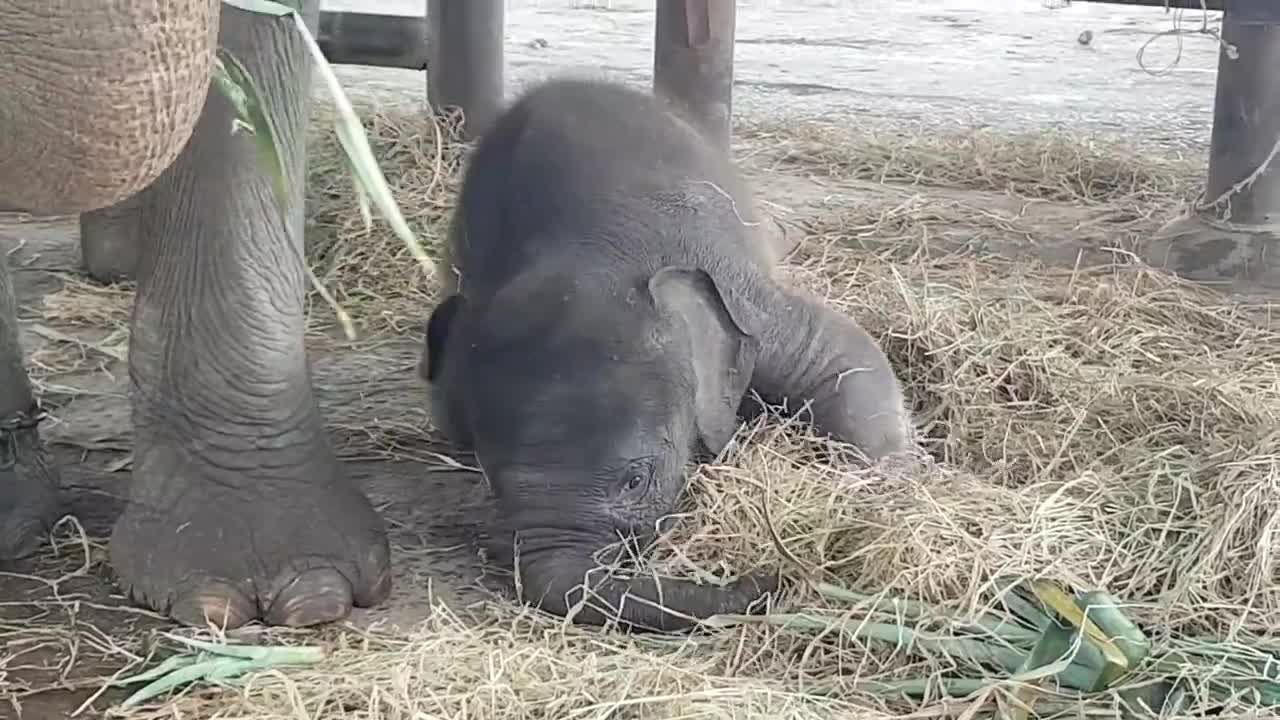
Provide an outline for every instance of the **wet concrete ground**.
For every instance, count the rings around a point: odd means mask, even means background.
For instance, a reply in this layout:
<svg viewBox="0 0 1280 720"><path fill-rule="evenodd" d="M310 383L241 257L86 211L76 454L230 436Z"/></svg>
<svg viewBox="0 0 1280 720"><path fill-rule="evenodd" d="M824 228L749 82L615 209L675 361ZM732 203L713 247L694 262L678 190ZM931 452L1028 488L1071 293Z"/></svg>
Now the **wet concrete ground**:
<svg viewBox="0 0 1280 720"><path fill-rule="evenodd" d="M1209 141L1218 41L1204 34L1168 35L1150 42L1140 66L1135 54L1153 36L1180 27L1189 33L1202 27L1202 12L1056 0L742 0L737 3L737 45L735 53L735 106L742 114L782 116L837 115L842 123L880 118L1031 129L1048 126L1107 131L1168 145L1203 146ZM508 0L506 47L509 92L548 74L567 71L594 73L640 85L651 82L654 13L652 0ZM341 75L350 92L425 93L424 72L343 66ZM425 0L322 0L322 9L423 16ZM1210 12L1209 29L1217 28L1222 13ZM1093 34L1088 46L1077 41L1085 30Z"/></svg>

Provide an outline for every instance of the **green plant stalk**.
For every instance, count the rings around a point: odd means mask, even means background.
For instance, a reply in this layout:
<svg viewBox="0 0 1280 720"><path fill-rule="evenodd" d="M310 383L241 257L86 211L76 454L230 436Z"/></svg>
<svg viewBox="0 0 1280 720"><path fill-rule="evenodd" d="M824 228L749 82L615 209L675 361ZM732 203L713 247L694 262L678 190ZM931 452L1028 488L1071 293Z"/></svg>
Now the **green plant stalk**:
<svg viewBox="0 0 1280 720"><path fill-rule="evenodd" d="M314 664L324 659L328 653L326 648L319 646L258 646L216 643L165 633L166 638L198 650L196 654L173 655L150 670L111 682L113 686L131 685L145 681L152 681L128 697L120 707L131 707L181 685L202 679L217 683L257 670L283 665Z"/></svg>
<svg viewBox="0 0 1280 720"><path fill-rule="evenodd" d="M1059 615L1074 626L1096 647L1100 650L1108 666L1104 671L1104 679L1109 683L1124 675L1130 669L1129 660L1116 644L1094 622L1074 598L1055 584L1047 581L1035 580L1030 582L1033 590L1040 600L1050 607Z"/></svg>
<svg viewBox="0 0 1280 720"><path fill-rule="evenodd" d="M1026 720L1041 694L1039 686L1042 681L1051 677L1064 677L1079 655L1083 655L1083 662L1075 663L1076 672L1062 682L1077 690L1088 691L1095 690L1101 682L1101 676L1105 666L1099 653L1085 643L1076 644L1076 634L1072 631L1054 624L1050 624L1023 664L1010 680L1021 683L1013 692L1020 705L1012 710L1012 720Z"/></svg>
<svg viewBox="0 0 1280 720"><path fill-rule="evenodd" d="M120 708L131 707L179 686L203 679L216 683L224 679L240 675L254 670L269 668L283 663L274 662L270 660L252 660L224 657L214 657L198 661L162 676L132 694L121 703Z"/></svg>
<svg viewBox="0 0 1280 720"><path fill-rule="evenodd" d="M1012 645L1030 648L1039 639L1040 633L1017 623L1017 618L1011 619L987 612L974 619L959 619L950 613L941 611L923 602L897 598L889 598L867 595L826 583L815 583L815 589L825 598L856 605L867 604L867 612L917 620L932 618L945 619L959 628L983 630Z"/></svg>
<svg viewBox="0 0 1280 720"><path fill-rule="evenodd" d="M909 628L886 623L851 620L830 621L801 613L758 616L732 616L733 620L785 627L797 627L819 631L837 629L846 637L875 640L903 647L915 646L962 657L974 662L997 665L1012 673L1023 663L1024 653L966 638L938 638L926 636Z"/></svg>
<svg viewBox="0 0 1280 720"><path fill-rule="evenodd" d="M248 12L279 17L300 12L300 2L291 3L287 0L222 0L223 3Z"/></svg>
<svg viewBox="0 0 1280 720"><path fill-rule="evenodd" d="M234 56L221 47L217 50L212 81L232 106L235 114L233 133L240 128L244 128L252 135L258 161L265 166L279 207L286 208L288 203L288 194L277 136L269 115L260 104L256 85L247 71Z"/></svg>
<svg viewBox="0 0 1280 720"><path fill-rule="evenodd" d="M302 663L307 664L321 661L328 655L327 649L321 646L261 646L221 643L215 643L165 632L165 637L185 645L222 656L253 660L272 660L273 662L287 664Z"/></svg>
<svg viewBox="0 0 1280 720"><path fill-rule="evenodd" d="M294 20L319 68L333 99L340 118L335 127L339 140L351 160L351 167L363 190L370 195L391 226L396 235L404 242L411 255L420 265L429 278L434 279L435 271L434 265L403 217L380 170L363 130L363 126L342 89L338 80L300 15L293 12Z"/></svg>
<svg viewBox="0 0 1280 720"><path fill-rule="evenodd" d="M1280 658L1271 652L1234 643L1221 643L1215 642L1196 644L1191 642L1183 641L1165 653L1165 657L1182 657L1189 664L1208 662L1217 665L1225 664L1242 668L1241 672L1255 672L1260 676L1269 680L1280 681Z"/></svg>
<svg viewBox="0 0 1280 720"><path fill-rule="evenodd" d="M1006 578L1000 581L1005 588L999 599L1013 614L1038 632L1043 632L1047 624L1051 622L1050 616L1041 608L1022 596L1018 588L1024 583L1020 580Z"/></svg>
<svg viewBox="0 0 1280 720"><path fill-rule="evenodd" d="M109 686L119 686L130 685L150 680L167 674L176 670L196 663L206 659L206 654L202 653L198 655L187 654L171 656L153 668L135 675L116 679L110 682Z"/></svg>
<svg viewBox="0 0 1280 720"><path fill-rule="evenodd" d="M1151 648L1149 640L1137 625L1130 620L1119 607L1120 601L1104 591L1090 591L1078 595L1075 602L1084 611L1086 615L1115 645L1127 660L1129 669L1135 668L1148 657Z"/></svg>
<svg viewBox="0 0 1280 720"><path fill-rule="evenodd" d="M1263 705L1280 705L1280 683L1266 678L1257 668L1249 663L1232 658L1224 658L1218 662L1190 659L1176 652L1149 661L1144 668L1144 675L1163 676L1174 678L1185 676L1189 670L1195 673L1199 679L1206 681L1213 692L1214 699L1226 701L1245 688L1257 692Z"/></svg>
<svg viewBox="0 0 1280 720"><path fill-rule="evenodd" d="M855 691L882 696L898 694L913 698L923 697L932 692L940 691L948 697L964 697L981 691L1000 681L994 679L962 678L936 678L932 679L882 680L856 682L852 686Z"/></svg>

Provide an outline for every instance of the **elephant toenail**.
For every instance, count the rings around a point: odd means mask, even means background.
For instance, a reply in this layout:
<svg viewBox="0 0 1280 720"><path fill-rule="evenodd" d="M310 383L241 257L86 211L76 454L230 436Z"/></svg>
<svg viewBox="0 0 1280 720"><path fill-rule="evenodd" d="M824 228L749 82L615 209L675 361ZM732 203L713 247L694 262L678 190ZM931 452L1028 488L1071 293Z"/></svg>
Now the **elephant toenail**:
<svg viewBox="0 0 1280 720"><path fill-rule="evenodd" d="M316 569L302 572L295 577L277 594L267 611L265 619L270 624L297 627L304 627L342 620L348 616L353 604L351 583L342 575L333 569Z"/></svg>
<svg viewBox="0 0 1280 720"><path fill-rule="evenodd" d="M375 581L366 592L358 593L356 599L356 604L361 607L372 607L381 603L389 597L392 589L392 573L389 564L383 563Z"/></svg>
<svg viewBox="0 0 1280 720"><path fill-rule="evenodd" d="M201 627L211 626L228 630L240 627L256 618L256 606L237 588L221 583L215 583L201 589L199 593L189 598L176 602L169 613L180 622Z"/></svg>

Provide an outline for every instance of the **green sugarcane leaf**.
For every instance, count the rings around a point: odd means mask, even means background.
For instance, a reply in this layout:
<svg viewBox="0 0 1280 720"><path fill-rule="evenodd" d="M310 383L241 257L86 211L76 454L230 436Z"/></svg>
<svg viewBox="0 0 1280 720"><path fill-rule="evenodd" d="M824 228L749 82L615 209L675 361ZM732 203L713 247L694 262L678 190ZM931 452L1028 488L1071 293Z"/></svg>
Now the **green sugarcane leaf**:
<svg viewBox="0 0 1280 720"><path fill-rule="evenodd" d="M1149 640L1137 625L1120 610L1120 601L1104 591L1098 590L1079 594L1076 602L1101 631L1110 638L1127 659L1129 668L1137 668L1149 655L1151 646Z"/></svg>
<svg viewBox="0 0 1280 720"><path fill-rule="evenodd" d="M259 14L269 15L278 17L301 12L300 2L290 2L286 0L282 2L275 2L271 0L222 0L223 3L244 11Z"/></svg>
<svg viewBox="0 0 1280 720"><path fill-rule="evenodd" d="M332 97L338 114L335 130L357 184L384 216L394 233L405 243L406 247L428 277L434 277L435 267L404 218L377 163L362 125L331 66L300 16L295 14L294 19L307 44L317 69Z"/></svg>
<svg viewBox="0 0 1280 720"><path fill-rule="evenodd" d="M183 654L171 656L151 669L128 677L116 679L109 684L112 686L123 686L151 680L179 669L207 659L207 654L202 653L198 655Z"/></svg>
<svg viewBox="0 0 1280 720"><path fill-rule="evenodd" d="M975 618L958 618L951 613L942 611L923 602L893 597L867 595L826 583L815 583L815 589L826 598L855 605L866 604L868 614L877 613L913 620L920 620L931 617L944 619L955 624L957 628L989 633L1005 644L1021 646L1026 651L1041 637L1038 629L1028 627L1015 615L1011 616L994 613L984 613Z"/></svg>
<svg viewBox="0 0 1280 720"><path fill-rule="evenodd" d="M1085 648L1075 646L1076 633L1055 623L1050 623L1020 668L1011 676L1010 681L1030 684L1016 688L1014 695L1020 702L1020 706L1012 710L1012 720L1026 720L1040 694L1037 687L1044 679L1055 678L1064 686L1086 690L1093 688L1101 681L1102 669L1101 657L1097 656L1097 666L1092 668L1088 662L1076 662L1078 651Z"/></svg>
<svg viewBox="0 0 1280 720"><path fill-rule="evenodd" d="M1072 596L1053 583L1036 579L1030 583L1032 589L1040 600L1053 609L1059 616L1079 630L1088 643L1100 651L1108 667L1102 668L1106 684L1111 682L1127 673L1130 668L1128 659L1115 642L1090 619Z"/></svg>
<svg viewBox="0 0 1280 720"><path fill-rule="evenodd" d="M852 687L856 691L882 696L901 695L910 698L920 698L939 691L946 697L964 697L983 690L992 685L992 681L988 679L943 677L930 679L881 680L855 682Z"/></svg>
<svg viewBox="0 0 1280 720"><path fill-rule="evenodd" d="M121 703L120 708L128 708L155 697L177 687L206 677L214 672L233 673L243 672L248 667L254 665L252 661L223 657L214 657L184 667L160 677L132 694Z"/></svg>
<svg viewBox="0 0 1280 720"><path fill-rule="evenodd" d="M127 708L146 701L182 685L201 680L221 684L255 670L287 665L308 664L318 662L328 655L326 649L318 646L256 646L216 643L165 633L165 637L185 645L198 649L197 653L170 657L152 670L112 683L116 685L133 684L146 680L152 681L128 697L120 706Z"/></svg>
<svg viewBox="0 0 1280 720"><path fill-rule="evenodd" d="M1007 609L1022 621L1039 632L1043 631L1052 621L1049 615L1039 606L1023 597L1022 593L1017 587L1012 587L1000 597L1000 601L1004 604Z"/></svg>
<svg viewBox="0 0 1280 720"><path fill-rule="evenodd" d="M269 115L266 111L256 84L250 75L234 56L222 48L218 48L213 77L214 84L228 100L235 114L235 125L232 129L243 127L249 131L254 141L256 154L270 181L282 216L286 213L288 206L288 193L282 158L283 153Z"/></svg>
<svg viewBox="0 0 1280 720"><path fill-rule="evenodd" d="M222 656L259 661L269 661L273 664L311 664L323 660L327 655L327 649L321 646L260 646L220 643L216 643L169 633L164 633L167 638L202 651Z"/></svg>
<svg viewBox="0 0 1280 720"><path fill-rule="evenodd" d="M1073 631L1053 624L1045 631L1026 658L1022 666L1009 679L1015 682L1031 683L1059 675L1072 665L1075 654L1074 639L1075 635Z"/></svg>

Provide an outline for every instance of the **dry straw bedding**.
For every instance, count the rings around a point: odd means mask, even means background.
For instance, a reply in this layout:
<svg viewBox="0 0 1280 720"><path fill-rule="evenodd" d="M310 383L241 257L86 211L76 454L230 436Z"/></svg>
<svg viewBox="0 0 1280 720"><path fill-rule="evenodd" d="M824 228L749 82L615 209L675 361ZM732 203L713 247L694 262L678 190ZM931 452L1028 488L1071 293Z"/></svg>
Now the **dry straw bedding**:
<svg viewBox="0 0 1280 720"><path fill-rule="evenodd" d="M912 202L879 197L831 208L803 219L804 240L784 274L855 317L883 342L912 399L929 456L916 465L866 469L793 423L770 422L748 426L719 462L694 470L688 507L647 558L653 569L702 577L779 567L791 578L930 603L934 634L995 604L997 579L1039 577L1114 594L1147 631L1159 656L1195 637L1231 638L1257 645L1280 621L1275 532L1280 525L1280 372L1280 336L1266 309L1235 303L1128 262L1125 250L1173 214L1195 188L1201 164L1094 139L967 133L933 135L751 125L740 131L740 152L754 169L915 186ZM260 675L239 691L191 692L164 709L135 710L133 717L232 718L827 718L940 717L974 708L958 700L939 702L936 687L919 700L891 697L872 681L982 677L985 671L947 653L860 639L842 619L865 617L866 609L832 601L801 581L778 603L778 612L805 610L828 628L750 624L672 639L575 628L500 600L468 614L442 606L413 633L325 631L335 653L319 666ZM417 332L432 290L384 224L366 234L331 137L319 133L311 143L309 254L318 274L352 312L364 336ZM441 239L464 154L448 130L411 108L408 112L365 112L371 140L409 221L430 244ZM1030 262L926 250L938 233L998 235L1015 242L1053 242L1073 234L1112 241L1118 263L1105 268L1049 268ZM982 192L1089 209L1094 225L1044 227L981 202ZM1115 694L1105 693L1084 704L1048 698L1035 706L1045 716L1114 716ZM317 343L333 328L329 310L317 302L310 323ZM893 241L886 251L855 247L872 236ZM1204 699L1191 684L1187 717ZM970 201L943 192L956 189L974 192ZM978 698L1010 700L1004 691ZM69 304L54 296L49 310Z"/></svg>

